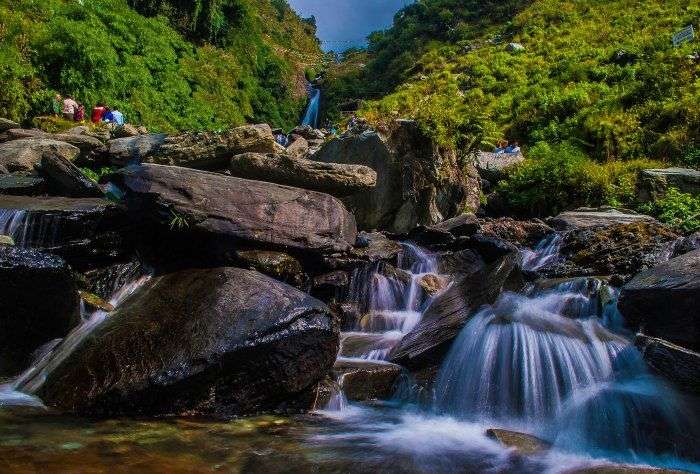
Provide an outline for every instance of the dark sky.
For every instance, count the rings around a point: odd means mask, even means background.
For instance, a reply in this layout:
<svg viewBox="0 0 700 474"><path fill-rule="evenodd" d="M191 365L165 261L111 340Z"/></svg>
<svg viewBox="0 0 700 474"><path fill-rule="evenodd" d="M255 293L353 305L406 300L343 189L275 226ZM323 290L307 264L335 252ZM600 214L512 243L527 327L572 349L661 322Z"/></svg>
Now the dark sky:
<svg viewBox="0 0 700 474"><path fill-rule="evenodd" d="M367 35L374 31L386 28L391 25L395 12L404 6L412 2L412 0L288 0L289 4L303 17L316 16L318 31L318 35L324 42L322 47L326 50L332 50L341 51L353 46L363 46Z"/></svg>

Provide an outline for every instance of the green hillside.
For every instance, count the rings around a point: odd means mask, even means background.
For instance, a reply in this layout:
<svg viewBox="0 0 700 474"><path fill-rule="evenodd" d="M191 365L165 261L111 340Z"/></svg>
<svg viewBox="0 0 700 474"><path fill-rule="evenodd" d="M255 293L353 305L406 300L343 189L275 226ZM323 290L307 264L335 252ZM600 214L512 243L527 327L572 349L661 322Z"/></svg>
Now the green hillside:
<svg viewBox="0 0 700 474"><path fill-rule="evenodd" d="M191 2L160 0L6 0L0 7L0 115L22 121L48 112L49 98L56 92L74 95L79 101L89 105L102 101L121 109L130 121L161 130L196 129L216 129L247 122L265 121L277 126L289 127L295 124L304 105L303 73L306 65L316 62L320 54L314 26L298 18L284 0L199 0Z"/></svg>
<svg viewBox="0 0 700 474"><path fill-rule="evenodd" d="M502 189L514 210L542 214L575 204L631 204L632 175L638 168L651 165L647 159L698 167L700 159L700 44L699 40L674 48L671 35L688 25L700 26L700 4L690 0L532 0L487 1L483 0L420 0L397 14L393 28L372 35L367 53L350 54L350 61L328 72L326 83L326 110L331 118L338 120L338 105L356 98L366 99L360 113L375 123L398 117L414 117L444 145L464 150L490 149L498 139L517 140L528 149L537 145L532 162L518 170L518 175ZM545 198L531 188L553 183L566 190ZM524 49L515 52L509 43L520 43Z"/></svg>

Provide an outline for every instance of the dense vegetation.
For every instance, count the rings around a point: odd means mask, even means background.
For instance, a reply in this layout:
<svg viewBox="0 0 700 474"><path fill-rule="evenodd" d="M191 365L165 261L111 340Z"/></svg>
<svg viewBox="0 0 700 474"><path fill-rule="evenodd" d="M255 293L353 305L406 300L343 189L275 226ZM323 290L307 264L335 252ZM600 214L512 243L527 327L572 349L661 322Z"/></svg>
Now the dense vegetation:
<svg viewBox="0 0 700 474"><path fill-rule="evenodd" d="M317 62L320 52L313 25L298 18L284 0L198 0L191 2L172 0L28 0L8 0L0 4L0 109L0 115L22 121L48 112L50 97L56 92L73 95L88 106L98 102L105 102L122 110L130 121L161 130L196 129L216 129L252 121L265 121L277 126L290 127L296 123L304 103L303 73L306 64Z"/></svg>
<svg viewBox="0 0 700 474"><path fill-rule="evenodd" d="M653 164L650 159L696 167L700 165L700 60L698 40L675 48L670 40L673 33L690 24L700 24L700 4L690 0L582 0L570 1L548 0L420 0L397 14L392 29L371 35L367 52L350 54L348 62L329 72L325 85L330 118L338 121L338 106L352 98L366 99L360 114L377 123L398 116L416 118L440 143L469 152L478 148L489 149L498 138L517 140L529 150L530 162L515 171L499 190L515 212L543 215L574 205L622 204L634 207L633 190L636 170ZM523 49L510 47L510 43L522 44Z"/></svg>

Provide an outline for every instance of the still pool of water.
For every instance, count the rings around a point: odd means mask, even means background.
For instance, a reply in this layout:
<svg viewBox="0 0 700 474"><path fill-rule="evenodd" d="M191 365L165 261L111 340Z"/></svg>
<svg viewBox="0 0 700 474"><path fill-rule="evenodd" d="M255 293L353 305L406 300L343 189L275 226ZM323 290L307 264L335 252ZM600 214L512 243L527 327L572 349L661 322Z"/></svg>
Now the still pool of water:
<svg viewBox="0 0 700 474"><path fill-rule="evenodd" d="M389 404L353 405L342 414L320 413L287 417L263 416L227 421L186 419L137 420L133 419L93 420L56 416L40 412L5 411L0 413L0 465L2 472L157 473L222 472L271 473L363 473L367 472L430 473L467 472L514 473L568 472L602 465L605 461L548 452L547 454L525 457L485 437L486 426L394 407Z"/></svg>

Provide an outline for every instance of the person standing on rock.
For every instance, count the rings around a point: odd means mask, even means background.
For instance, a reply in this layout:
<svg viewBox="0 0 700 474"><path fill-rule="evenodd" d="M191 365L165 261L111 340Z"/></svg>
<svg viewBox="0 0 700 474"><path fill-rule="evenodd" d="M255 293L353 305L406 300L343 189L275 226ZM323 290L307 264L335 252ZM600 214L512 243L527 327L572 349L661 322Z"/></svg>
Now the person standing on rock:
<svg viewBox="0 0 700 474"><path fill-rule="evenodd" d="M55 94L51 101L51 110L54 116L56 117L60 116L62 112L63 100L62 96L59 94Z"/></svg>
<svg viewBox="0 0 700 474"><path fill-rule="evenodd" d="M67 120L74 121L75 114L79 106L75 100L72 97L68 96L63 100L63 117Z"/></svg>

